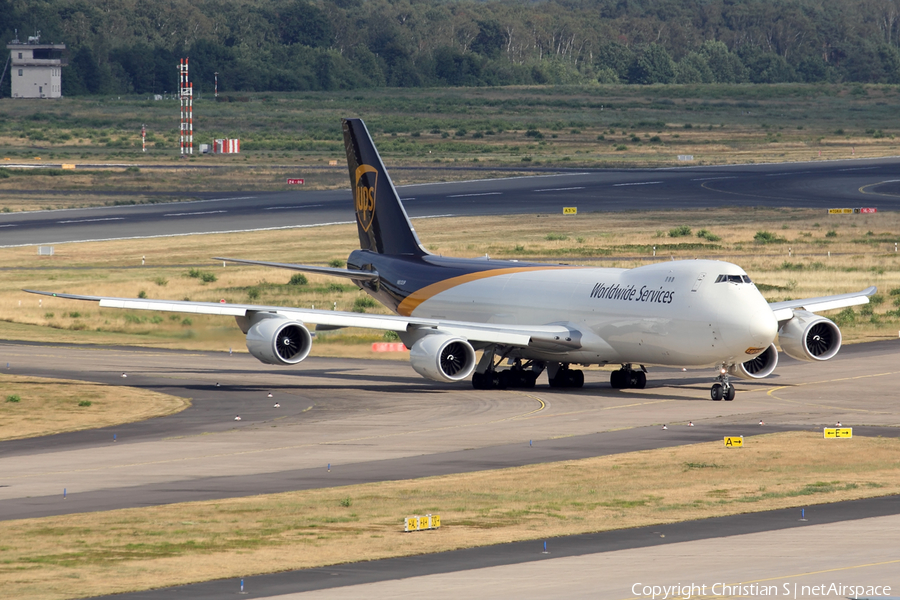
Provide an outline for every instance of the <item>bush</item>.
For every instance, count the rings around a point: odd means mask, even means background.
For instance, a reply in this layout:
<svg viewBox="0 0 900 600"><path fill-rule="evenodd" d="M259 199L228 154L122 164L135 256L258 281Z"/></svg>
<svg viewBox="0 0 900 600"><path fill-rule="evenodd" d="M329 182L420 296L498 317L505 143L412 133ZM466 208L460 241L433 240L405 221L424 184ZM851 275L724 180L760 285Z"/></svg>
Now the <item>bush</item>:
<svg viewBox="0 0 900 600"><path fill-rule="evenodd" d="M11 403L19 403L21 399L19 395L15 394L11 394L6 397L6 402Z"/></svg>
<svg viewBox="0 0 900 600"><path fill-rule="evenodd" d="M138 298L142 299L146 299L147 298L147 294L146 291L142 290L138 292Z"/></svg>
<svg viewBox="0 0 900 600"><path fill-rule="evenodd" d="M670 229L668 233L668 236L673 238L689 236L692 234L692 230L689 226L683 225L678 227Z"/></svg>
<svg viewBox="0 0 900 600"><path fill-rule="evenodd" d="M856 324L857 316L852 307L847 307L835 316L834 315L833 321L840 327L844 327Z"/></svg>
<svg viewBox="0 0 900 600"><path fill-rule="evenodd" d="M721 237L712 233L706 229L701 229L697 234L698 238L706 239L708 241L713 242L720 241Z"/></svg>
<svg viewBox="0 0 900 600"><path fill-rule="evenodd" d="M836 231L832 229L827 232L825 236L827 238L836 238L838 234L837 233Z"/></svg>
<svg viewBox="0 0 900 600"><path fill-rule="evenodd" d="M880 294L875 294L869 298L869 303L874 306L878 306L884 303L884 296Z"/></svg>
<svg viewBox="0 0 900 600"><path fill-rule="evenodd" d="M259 288L255 287L250 287L247 291L248 298L253 301L257 300L260 296L260 292Z"/></svg>
<svg viewBox="0 0 900 600"><path fill-rule="evenodd" d="M394 342L399 340L399 336L397 332L393 331L386 331L383 336L383 340L390 342Z"/></svg>
<svg viewBox="0 0 900 600"><path fill-rule="evenodd" d="M296 286L307 285L308 283L308 278L302 273L298 273L293 275L287 285L292 285Z"/></svg>
<svg viewBox="0 0 900 600"><path fill-rule="evenodd" d="M548 241L563 241L568 239L568 235L553 233L549 233L544 237Z"/></svg>
<svg viewBox="0 0 900 600"><path fill-rule="evenodd" d="M368 296L360 296L355 299L354 304L354 310L358 308L364 309L367 308L373 308L377 306L376 301L372 298Z"/></svg>
<svg viewBox="0 0 900 600"><path fill-rule="evenodd" d="M90 407L92 404L92 402L87 400L83 400L78 403L79 408L80 407Z"/></svg>
<svg viewBox="0 0 900 600"><path fill-rule="evenodd" d="M213 273L205 271L200 270L195 268L191 268L188 272L187 276L191 278L196 278L200 279L203 283L209 283L217 281L217 277Z"/></svg>
<svg viewBox="0 0 900 600"><path fill-rule="evenodd" d="M771 243L784 243L788 240L782 237L779 237L775 234L771 232L767 231L757 231L754 237L754 241L758 243L766 244Z"/></svg>
<svg viewBox="0 0 900 600"><path fill-rule="evenodd" d="M343 268L346 262L340 259L334 259L330 261L329 262L329 266L333 268Z"/></svg>
<svg viewBox="0 0 900 600"><path fill-rule="evenodd" d="M153 279L153 283L154 283L158 286L162 287L167 285L168 281L168 280L160 276Z"/></svg>

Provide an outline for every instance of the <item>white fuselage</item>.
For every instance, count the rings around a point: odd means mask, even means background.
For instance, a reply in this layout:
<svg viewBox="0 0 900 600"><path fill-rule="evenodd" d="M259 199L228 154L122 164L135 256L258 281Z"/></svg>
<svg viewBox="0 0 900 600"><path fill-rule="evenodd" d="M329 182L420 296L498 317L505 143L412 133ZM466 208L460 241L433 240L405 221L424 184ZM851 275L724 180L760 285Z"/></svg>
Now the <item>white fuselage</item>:
<svg viewBox="0 0 900 600"><path fill-rule="evenodd" d="M653 264L632 269L557 267L510 272L505 268L497 274L459 283L426 299L414 309L414 316L502 324L531 325L568 324L582 333L580 348L566 351L548 351L537 348L525 348L517 355L536 359L587 364L626 363L680 366L730 365L744 362L764 351L776 337L777 323L768 304L740 267L726 262L703 260L688 260Z"/></svg>

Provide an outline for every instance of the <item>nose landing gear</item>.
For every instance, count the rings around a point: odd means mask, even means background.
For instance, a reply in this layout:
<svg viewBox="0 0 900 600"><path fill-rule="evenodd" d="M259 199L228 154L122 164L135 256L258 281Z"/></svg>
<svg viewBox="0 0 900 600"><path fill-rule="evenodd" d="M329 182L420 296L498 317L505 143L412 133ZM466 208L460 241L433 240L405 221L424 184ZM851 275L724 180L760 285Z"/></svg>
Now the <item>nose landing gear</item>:
<svg viewBox="0 0 900 600"><path fill-rule="evenodd" d="M735 394L735 388L730 382L727 372L723 369L720 369L720 373L715 384L713 384L710 391L711 399L714 401L722 401L720 400L730 401L734 400Z"/></svg>

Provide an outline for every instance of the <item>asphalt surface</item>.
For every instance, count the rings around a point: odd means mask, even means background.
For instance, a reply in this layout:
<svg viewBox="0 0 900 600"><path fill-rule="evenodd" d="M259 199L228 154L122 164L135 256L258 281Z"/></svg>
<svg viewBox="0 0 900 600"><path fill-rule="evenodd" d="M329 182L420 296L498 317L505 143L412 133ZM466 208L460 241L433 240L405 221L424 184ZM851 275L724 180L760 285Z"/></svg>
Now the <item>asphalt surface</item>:
<svg viewBox="0 0 900 600"><path fill-rule="evenodd" d="M873 207L883 210L900 209L900 158L894 158L779 164L685 167L663 169L587 170L574 172L536 173L532 176L404 186L398 189L410 217L461 216L561 212L563 207L576 206L581 212L601 211L691 209L727 206L742 207L768 206L820 208ZM96 240L299 227L352 222L350 190L257 193L224 193L190 202L47 211L0 213L0 247Z"/></svg>

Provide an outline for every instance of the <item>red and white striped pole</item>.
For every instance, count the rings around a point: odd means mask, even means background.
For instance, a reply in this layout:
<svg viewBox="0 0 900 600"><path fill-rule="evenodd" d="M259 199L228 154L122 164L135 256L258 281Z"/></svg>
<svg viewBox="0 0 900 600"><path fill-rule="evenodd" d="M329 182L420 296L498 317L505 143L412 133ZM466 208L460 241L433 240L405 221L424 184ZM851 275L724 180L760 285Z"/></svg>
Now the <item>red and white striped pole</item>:
<svg viewBox="0 0 900 600"><path fill-rule="evenodd" d="M192 107L193 87L191 82L188 85L188 119L189 117L188 126L188 138L189 154L193 154L193 126Z"/></svg>

